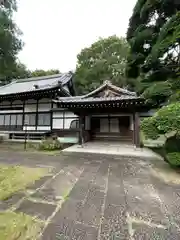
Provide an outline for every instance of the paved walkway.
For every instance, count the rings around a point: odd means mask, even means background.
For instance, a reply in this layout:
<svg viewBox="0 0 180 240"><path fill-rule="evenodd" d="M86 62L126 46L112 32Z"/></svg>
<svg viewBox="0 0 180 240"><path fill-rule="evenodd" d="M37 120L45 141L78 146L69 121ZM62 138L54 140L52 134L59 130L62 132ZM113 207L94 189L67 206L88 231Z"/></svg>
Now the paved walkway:
<svg viewBox="0 0 180 240"><path fill-rule="evenodd" d="M159 157L160 159L160 156L158 156L148 148L136 148L134 145L130 144L114 142L89 141L91 142L84 143L81 147L81 145L76 144L70 147L63 150L64 152L68 152L87 153L94 153L112 155L130 156L141 157L151 157L149 158L155 157Z"/></svg>
<svg viewBox="0 0 180 240"><path fill-rule="evenodd" d="M52 174L43 178L27 189L26 193L20 193L5 202L0 204L0 209L5 209L14 205L14 210L37 216L41 219L45 221L45 227L42 229L41 240L68 240L72 239L85 240L97 240L95 239L108 240L157 240L162 239L164 240L179 239L180 233L180 175L171 170L163 161L154 159L92 154L71 153L63 154L56 156L50 156L37 154L5 153L1 152L0 161L10 164L19 164L31 166L38 166L52 168Z"/></svg>

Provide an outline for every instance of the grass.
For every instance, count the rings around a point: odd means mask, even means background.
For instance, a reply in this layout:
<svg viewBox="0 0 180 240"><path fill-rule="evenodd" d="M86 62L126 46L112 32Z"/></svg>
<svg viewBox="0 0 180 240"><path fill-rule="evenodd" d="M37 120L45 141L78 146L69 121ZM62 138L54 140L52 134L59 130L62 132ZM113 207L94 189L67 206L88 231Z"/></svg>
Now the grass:
<svg viewBox="0 0 180 240"><path fill-rule="evenodd" d="M38 234L40 233L43 222L37 219L27 215L23 213L17 213L10 211L0 212L0 240L33 240L37 239ZM23 190L30 184L34 183L35 181L39 179L47 173L47 169L37 168L33 168L18 166L14 166L0 165L0 200L6 200L18 191Z"/></svg>
<svg viewBox="0 0 180 240"><path fill-rule="evenodd" d="M13 212L7 211L8 212L4 212L0 213L0 239L3 240L33 240L37 239L37 237L41 230L42 222L38 221L38 220L27 215L22 213L18 213L18 214Z"/></svg>
<svg viewBox="0 0 180 240"><path fill-rule="evenodd" d="M47 173L47 171L46 169L38 168L33 168L18 166L12 166L0 165L0 200L4 200L9 198L10 197L16 192L20 190L24 190L28 185L35 182L35 180L37 180L39 179Z"/></svg>

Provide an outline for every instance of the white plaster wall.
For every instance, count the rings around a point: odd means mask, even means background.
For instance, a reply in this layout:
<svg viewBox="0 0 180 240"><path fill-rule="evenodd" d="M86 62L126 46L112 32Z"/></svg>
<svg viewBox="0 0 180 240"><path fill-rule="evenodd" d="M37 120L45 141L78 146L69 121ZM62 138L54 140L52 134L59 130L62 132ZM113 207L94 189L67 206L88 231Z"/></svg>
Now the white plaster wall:
<svg viewBox="0 0 180 240"><path fill-rule="evenodd" d="M31 131L36 130L36 127L34 126L29 126L25 127L24 125L23 130L26 131L24 130Z"/></svg>
<svg viewBox="0 0 180 240"><path fill-rule="evenodd" d="M22 110L0 110L1 115L3 112L4 114L9 113L22 113L24 111Z"/></svg>
<svg viewBox="0 0 180 240"><path fill-rule="evenodd" d="M44 99L40 99L39 102L40 103L45 103L43 102L48 103L46 102L51 102L51 99L47 98L42 98Z"/></svg>
<svg viewBox="0 0 180 240"><path fill-rule="evenodd" d="M42 131L46 131L51 130L51 127L49 126L37 126L37 130Z"/></svg>
<svg viewBox="0 0 180 240"><path fill-rule="evenodd" d="M72 112L65 112L65 117L79 117L76 115Z"/></svg>
<svg viewBox="0 0 180 240"><path fill-rule="evenodd" d="M1 106L7 105L5 106L9 105L10 107L11 103L8 101L4 101L0 103L0 107Z"/></svg>
<svg viewBox="0 0 180 240"><path fill-rule="evenodd" d="M75 120L76 120L76 118L74 119L65 119L64 126L65 129L69 129L72 121Z"/></svg>
<svg viewBox="0 0 180 240"><path fill-rule="evenodd" d="M38 110L39 112L46 111L50 111L51 109L51 103L39 103L38 106Z"/></svg>
<svg viewBox="0 0 180 240"><path fill-rule="evenodd" d="M36 103L35 99L34 102L31 101L33 100L30 100L25 102L25 107L24 111L27 112L36 112ZM35 103L33 104L31 103ZM28 103L30 104L27 104Z"/></svg>
<svg viewBox="0 0 180 240"><path fill-rule="evenodd" d="M54 117L53 121L53 125L52 123L54 129L63 129L63 119L55 119Z"/></svg>
<svg viewBox="0 0 180 240"><path fill-rule="evenodd" d="M12 102L13 107L15 105L21 106L19 105L23 106L23 102L20 100L16 100Z"/></svg>
<svg viewBox="0 0 180 240"><path fill-rule="evenodd" d="M53 112L53 118L58 118L63 117L63 112Z"/></svg>

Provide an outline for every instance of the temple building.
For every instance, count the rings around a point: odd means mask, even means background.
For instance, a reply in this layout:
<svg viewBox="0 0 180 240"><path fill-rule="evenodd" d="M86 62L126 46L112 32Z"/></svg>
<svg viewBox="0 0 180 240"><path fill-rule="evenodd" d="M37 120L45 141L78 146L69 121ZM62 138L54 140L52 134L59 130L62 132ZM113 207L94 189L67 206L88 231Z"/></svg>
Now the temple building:
<svg viewBox="0 0 180 240"><path fill-rule="evenodd" d="M87 141L109 141L126 142L131 143L138 147L140 146L140 130L139 123L140 117L151 108L146 103L145 99L137 96L136 93L112 85L110 81L106 81L96 89L86 95L76 96L73 81L73 77L72 73L67 73L43 77L23 79L17 80L7 85L0 87L0 133L5 134L8 139L15 140L23 140L26 133L29 139L35 140L40 139L47 135L56 134L61 142L77 143L81 144Z"/></svg>

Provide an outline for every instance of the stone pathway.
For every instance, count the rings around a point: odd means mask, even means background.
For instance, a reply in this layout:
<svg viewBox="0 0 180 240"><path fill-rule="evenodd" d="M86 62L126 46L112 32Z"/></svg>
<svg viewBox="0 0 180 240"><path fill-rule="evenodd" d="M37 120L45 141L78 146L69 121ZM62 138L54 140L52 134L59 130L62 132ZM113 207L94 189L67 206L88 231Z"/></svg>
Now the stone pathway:
<svg viewBox="0 0 180 240"><path fill-rule="evenodd" d="M163 161L147 158L143 158L115 156L98 154L68 153L57 156L51 156L25 153L23 154L1 153L0 161L10 164L19 164L31 166L39 166L51 168L52 170L51 174L41 179L27 189L26 192L16 194L10 199L0 204L1 211L10 208L16 211L24 212L33 216L37 216L45 222L40 238L43 240L68 240L72 239L85 240L121 240L157 240L162 239L164 240L179 239L180 229L180 175L171 169Z"/></svg>

